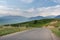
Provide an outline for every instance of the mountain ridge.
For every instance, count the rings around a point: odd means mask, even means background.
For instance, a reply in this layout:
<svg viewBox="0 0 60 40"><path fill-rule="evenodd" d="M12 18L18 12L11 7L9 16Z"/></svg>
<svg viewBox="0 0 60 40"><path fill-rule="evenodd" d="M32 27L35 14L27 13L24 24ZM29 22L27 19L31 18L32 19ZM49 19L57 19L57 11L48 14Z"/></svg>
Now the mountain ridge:
<svg viewBox="0 0 60 40"><path fill-rule="evenodd" d="M60 18L60 15L59 15L54 18Z"/></svg>
<svg viewBox="0 0 60 40"><path fill-rule="evenodd" d="M60 15L56 16L57 17L53 16L52 17L50 16L45 17L41 16L32 17L28 18L21 16L8 16L0 17L0 24L7 24L18 23L30 21L35 20L39 20L43 19L52 18L54 17L55 18L59 17L60 19Z"/></svg>

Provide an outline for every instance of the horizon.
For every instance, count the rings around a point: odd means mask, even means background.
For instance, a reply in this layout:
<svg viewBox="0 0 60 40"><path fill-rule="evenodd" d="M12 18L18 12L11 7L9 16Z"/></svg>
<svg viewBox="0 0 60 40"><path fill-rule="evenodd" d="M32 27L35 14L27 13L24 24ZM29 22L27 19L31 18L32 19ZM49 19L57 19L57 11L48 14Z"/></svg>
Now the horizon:
<svg viewBox="0 0 60 40"><path fill-rule="evenodd" d="M0 40L60 40L60 0L0 0Z"/></svg>

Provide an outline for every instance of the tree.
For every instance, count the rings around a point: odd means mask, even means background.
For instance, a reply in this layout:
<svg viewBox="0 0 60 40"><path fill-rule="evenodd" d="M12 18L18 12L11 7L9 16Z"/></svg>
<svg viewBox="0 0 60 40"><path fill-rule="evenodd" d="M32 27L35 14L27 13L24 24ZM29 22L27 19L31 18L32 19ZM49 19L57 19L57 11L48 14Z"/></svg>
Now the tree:
<svg viewBox="0 0 60 40"><path fill-rule="evenodd" d="M37 20L36 21L35 19L34 24L37 24Z"/></svg>

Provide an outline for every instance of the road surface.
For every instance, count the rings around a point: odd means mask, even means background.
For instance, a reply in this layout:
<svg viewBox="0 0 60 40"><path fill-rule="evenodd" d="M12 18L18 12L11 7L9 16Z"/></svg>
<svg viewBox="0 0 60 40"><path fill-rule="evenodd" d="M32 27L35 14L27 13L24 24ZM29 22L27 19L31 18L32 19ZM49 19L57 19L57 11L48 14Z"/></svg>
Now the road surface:
<svg viewBox="0 0 60 40"><path fill-rule="evenodd" d="M24 32L15 34L2 37L0 37L0 40L53 40L51 33L52 32L48 29L44 28L37 28Z"/></svg>

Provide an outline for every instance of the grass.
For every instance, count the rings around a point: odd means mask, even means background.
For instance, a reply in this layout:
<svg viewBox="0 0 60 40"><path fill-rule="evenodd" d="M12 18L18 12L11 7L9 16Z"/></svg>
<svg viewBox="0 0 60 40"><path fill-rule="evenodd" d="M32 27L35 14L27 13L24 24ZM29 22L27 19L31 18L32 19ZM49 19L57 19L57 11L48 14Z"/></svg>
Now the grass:
<svg viewBox="0 0 60 40"><path fill-rule="evenodd" d="M57 25L59 28L60 24L60 21L56 23L56 27Z"/></svg>
<svg viewBox="0 0 60 40"><path fill-rule="evenodd" d="M55 28L52 29L52 32L55 33L59 38L60 36L60 20L55 24Z"/></svg>
<svg viewBox="0 0 60 40"><path fill-rule="evenodd" d="M1 36L13 33L25 30L32 28L41 27L48 23L52 21L54 19L43 19L41 20L37 20L26 22L22 23L12 24L4 25L4 27L0 27L0 36ZM12 27L9 27L10 26ZM20 26L20 27L19 28L19 26Z"/></svg>
<svg viewBox="0 0 60 40"><path fill-rule="evenodd" d="M31 28L21 27L3 27L1 28L0 29L0 36L1 36L13 33L25 30L30 29Z"/></svg>
<svg viewBox="0 0 60 40"><path fill-rule="evenodd" d="M55 29L52 29L53 34L54 32L59 38L60 36L60 30L56 29L58 28L53 28Z"/></svg>
<svg viewBox="0 0 60 40"><path fill-rule="evenodd" d="M55 19L43 19L41 20L35 20L27 22L14 24L10 24L12 26L17 27L15 26L19 27L18 26L24 27L22 26L31 27L41 27L49 23L53 20ZM9 26L9 23L8 25L3 25L5 26Z"/></svg>
<svg viewBox="0 0 60 40"><path fill-rule="evenodd" d="M29 29L33 28L37 27L35 28L39 27L48 26L50 22L54 21L52 20L57 20L55 19L43 19L41 20L37 20L26 22L22 23L12 24L2 25L5 27L0 27L0 36L7 35L8 34L17 32ZM60 35L60 31L59 30L53 29L52 31L58 35ZM12 27L9 27L10 26ZM20 27L19 28L19 26L20 26Z"/></svg>

